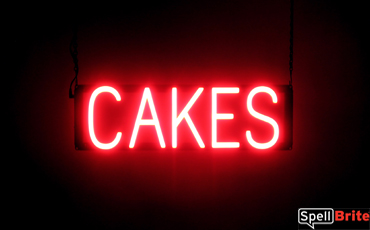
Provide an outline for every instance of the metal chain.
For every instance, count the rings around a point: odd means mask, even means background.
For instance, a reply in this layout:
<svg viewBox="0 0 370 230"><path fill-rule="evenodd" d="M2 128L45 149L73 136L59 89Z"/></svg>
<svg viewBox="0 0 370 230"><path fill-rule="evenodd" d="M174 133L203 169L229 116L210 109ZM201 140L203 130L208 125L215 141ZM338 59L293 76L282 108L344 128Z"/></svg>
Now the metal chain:
<svg viewBox="0 0 370 230"><path fill-rule="evenodd" d="M292 86L292 81L293 63L293 25L294 7L294 0L291 0L290 18L290 56L289 54L290 58L289 63L290 69L289 67L290 72L290 76L289 85Z"/></svg>
<svg viewBox="0 0 370 230"><path fill-rule="evenodd" d="M78 78L77 78L79 70L78 63L77 54L78 56L77 45L77 30L78 29L74 28L73 35L70 45L70 53L73 59L74 65L75 76L72 81L70 85L69 94L69 98L74 98L74 96L72 92L72 87L74 80L75 82L75 90L78 86Z"/></svg>

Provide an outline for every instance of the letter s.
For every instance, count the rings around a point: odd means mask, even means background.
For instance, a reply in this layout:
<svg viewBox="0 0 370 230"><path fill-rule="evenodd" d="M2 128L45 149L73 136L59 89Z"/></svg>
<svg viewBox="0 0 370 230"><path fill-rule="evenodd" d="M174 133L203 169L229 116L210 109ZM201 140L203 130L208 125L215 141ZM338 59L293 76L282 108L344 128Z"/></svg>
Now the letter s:
<svg viewBox="0 0 370 230"><path fill-rule="evenodd" d="M278 125L276 121L269 117L259 113L254 110L252 104L253 97L258 93L268 93L272 98L273 103L277 103L277 98L276 94L271 88L263 86L261 86L254 88L249 94L247 100L247 108L250 114L258 119L266 122L273 126L274 134L272 138L269 142L263 143L259 143L253 140L251 133L251 131L246 131L246 136L247 140L254 148L261 149L266 149L271 147L277 142L279 135L279 129Z"/></svg>

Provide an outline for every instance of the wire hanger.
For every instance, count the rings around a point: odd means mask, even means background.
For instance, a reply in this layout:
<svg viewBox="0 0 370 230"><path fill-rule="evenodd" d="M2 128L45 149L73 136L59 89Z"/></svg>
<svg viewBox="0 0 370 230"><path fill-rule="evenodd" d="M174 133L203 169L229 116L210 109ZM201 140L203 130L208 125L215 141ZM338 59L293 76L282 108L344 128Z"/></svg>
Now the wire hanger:
<svg viewBox="0 0 370 230"><path fill-rule="evenodd" d="M75 26L73 30L73 36L70 45L70 53L73 59L74 65L75 76L72 81L70 85L69 92L69 98L74 98L74 94L72 92L72 87L74 80L75 82L75 90L78 86L78 71L79 73L78 61L77 54L78 56L77 45L77 26Z"/></svg>

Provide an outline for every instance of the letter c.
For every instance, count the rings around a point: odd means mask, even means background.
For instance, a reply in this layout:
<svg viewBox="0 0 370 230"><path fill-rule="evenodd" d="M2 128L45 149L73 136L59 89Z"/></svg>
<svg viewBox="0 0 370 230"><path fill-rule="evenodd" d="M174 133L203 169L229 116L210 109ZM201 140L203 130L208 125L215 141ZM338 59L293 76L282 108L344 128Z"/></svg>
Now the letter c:
<svg viewBox="0 0 370 230"><path fill-rule="evenodd" d="M119 142L122 136L122 132L117 132L117 134L115 138L112 142L108 143L102 143L98 141L95 135L94 128L94 104L97 97L100 93L106 92L110 93L114 95L117 101L121 101L121 99L120 95L117 90L111 87L107 86L103 86L96 89L95 89L90 98L88 112L88 125L90 137L93 143L97 148L106 150L111 149L116 146Z"/></svg>

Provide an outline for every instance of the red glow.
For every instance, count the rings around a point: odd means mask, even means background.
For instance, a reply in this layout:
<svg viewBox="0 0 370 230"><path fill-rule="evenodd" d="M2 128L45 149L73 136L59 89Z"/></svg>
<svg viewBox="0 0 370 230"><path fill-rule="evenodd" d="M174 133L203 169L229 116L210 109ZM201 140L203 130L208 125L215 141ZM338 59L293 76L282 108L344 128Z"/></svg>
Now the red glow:
<svg viewBox="0 0 370 230"><path fill-rule="evenodd" d="M175 88L172 88L172 147L175 148L177 147L177 128L180 123L184 118L186 122L187 122L196 140L201 148L204 148L205 146L203 142L188 113L191 108L202 92L203 92L204 88L199 88L185 107L179 115L178 117L177 114L177 88L173 87Z"/></svg>
<svg viewBox="0 0 370 230"><path fill-rule="evenodd" d="M260 120L264 121L268 123L272 126L274 130L274 134L272 138L269 142L263 143L259 143L253 140L251 133L252 132L248 130L246 133L246 137L248 141L254 148L261 149L266 149L271 147L277 142L279 135L279 127L276 121L269 117L257 112L253 109L252 102L254 96L258 93L268 93L272 98L273 103L277 103L278 100L275 92L270 88L264 86L260 86L253 89L249 94L247 100L247 108L250 114L256 118Z"/></svg>
<svg viewBox="0 0 370 230"><path fill-rule="evenodd" d="M291 125L290 88L283 86L278 86L270 88L265 86L253 87L246 86L240 87L185 87L180 89L176 87L154 87L118 86L114 88L107 86L93 88L85 86L80 86L76 98L75 141L76 149L112 149L119 144L120 148L137 148L144 149L166 148L166 142L172 141L172 149L181 148L187 149L220 148L274 149L291 149ZM106 97L111 98L108 94L98 97L102 93L108 93L113 95L116 100L104 101ZM127 99L116 105L115 101L121 101L123 93ZM125 133L132 137L121 139Z"/></svg>
<svg viewBox="0 0 370 230"><path fill-rule="evenodd" d="M239 148L240 146L239 142L217 142L217 120L221 120L232 119L234 118L234 114L230 113L217 113L217 94L239 93L239 88L234 87L232 88L212 88L212 148Z"/></svg>
<svg viewBox="0 0 370 230"><path fill-rule="evenodd" d="M161 148L165 148L165 143L156 111L151 93L149 88L147 86L144 90L143 96L141 102L136 120L133 132L129 146L131 148L133 148L135 144L138 133L139 127L142 125L154 125L157 133ZM148 102L151 114L153 119L142 119L146 102Z"/></svg>
<svg viewBox="0 0 370 230"><path fill-rule="evenodd" d="M110 93L114 95L117 101L121 101L121 99L120 95L117 90L111 87L107 86L104 86L97 88L92 94L90 98L88 113L88 124L90 137L93 143L97 148L107 150L107 149L111 149L116 146L119 142L122 136L122 132L117 132L117 134L115 138L112 142L108 143L102 143L98 141L95 135L94 128L94 104L97 97L100 93L106 92Z"/></svg>

